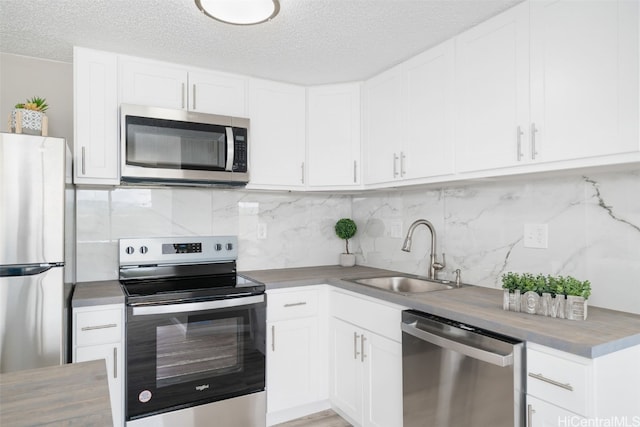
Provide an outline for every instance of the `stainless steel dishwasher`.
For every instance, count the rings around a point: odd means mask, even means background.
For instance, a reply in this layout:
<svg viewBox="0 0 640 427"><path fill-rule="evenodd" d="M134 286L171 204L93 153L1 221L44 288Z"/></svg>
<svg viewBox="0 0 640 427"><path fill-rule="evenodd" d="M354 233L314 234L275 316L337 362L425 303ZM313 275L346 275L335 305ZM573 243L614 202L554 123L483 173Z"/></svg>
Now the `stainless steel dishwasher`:
<svg viewBox="0 0 640 427"><path fill-rule="evenodd" d="M403 394L403 415L404 427L457 427L461 426L494 427L524 426L524 407L525 401L524 378L524 343L508 337L432 315L410 310L403 312L402 320Z"/></svg>

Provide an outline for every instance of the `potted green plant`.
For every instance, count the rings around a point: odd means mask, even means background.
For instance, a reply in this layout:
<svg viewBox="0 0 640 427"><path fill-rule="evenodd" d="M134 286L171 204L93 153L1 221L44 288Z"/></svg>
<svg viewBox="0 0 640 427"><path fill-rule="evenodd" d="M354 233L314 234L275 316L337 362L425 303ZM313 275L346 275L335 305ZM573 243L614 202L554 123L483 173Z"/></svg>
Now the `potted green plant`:
<svg viewBox="0 0 640 427"><path fill-rule="evenodd" d="M46 136L48 131L48 122L45 113L48 109L48 105L45 98L35 97L35 96L22 103L16 104L11 114L11 131L17 133L25 133Z"/></svg>
<svg viewBox="0 0 640 427"><path fill-rule="evenodd" d="M335 232L337 236L345 241L345 253L340 254L340 265L346 267L350 267L355 265L355 255L349 252L349 239L353 237L357 231L357 226L355 222L351 219L347 218L342 218L336 222L335 227Z"/></svg>
<svg viewBox="0 0 640 427"><path fill-rule="evenodd" d="M576 320L586 320L587 314L587 300L591 293L590 281L581 281L570 276L533 275L529 273L520 274L509 272L502 276L502 286L504 290L503 309L513 311Z"/></svg>

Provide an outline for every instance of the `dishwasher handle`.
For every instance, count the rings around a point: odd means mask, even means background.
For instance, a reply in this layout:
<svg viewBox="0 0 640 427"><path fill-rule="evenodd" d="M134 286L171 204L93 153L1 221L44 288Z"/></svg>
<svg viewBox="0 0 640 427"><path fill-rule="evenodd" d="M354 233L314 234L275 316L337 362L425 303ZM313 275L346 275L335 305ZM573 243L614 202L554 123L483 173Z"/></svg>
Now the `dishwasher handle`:
<svg viewBox="0 0 640 427"><path fill-rule="evenodd" d="M502 367L511 366L513 363L513 353L504 355L467 345L449 338L444 337L424 330L417 327L417 320L410 323L403 322L401 326L402 331L417 338L449 350L455 351L469 357Z"/></svg>

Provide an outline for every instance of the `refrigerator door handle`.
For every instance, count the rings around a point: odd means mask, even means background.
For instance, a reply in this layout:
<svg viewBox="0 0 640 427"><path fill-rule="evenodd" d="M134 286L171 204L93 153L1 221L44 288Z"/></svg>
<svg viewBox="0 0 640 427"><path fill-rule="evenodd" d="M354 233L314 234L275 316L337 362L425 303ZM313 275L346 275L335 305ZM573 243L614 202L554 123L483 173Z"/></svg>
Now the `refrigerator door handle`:
<svg viewBox="0 0 640 427"><path fill-rule="evenodd" d="M42 263L44 264L26 265L0 266L0 277L25 276L29 276L41 274L53 268L63 266L63 263Z"/></svg>

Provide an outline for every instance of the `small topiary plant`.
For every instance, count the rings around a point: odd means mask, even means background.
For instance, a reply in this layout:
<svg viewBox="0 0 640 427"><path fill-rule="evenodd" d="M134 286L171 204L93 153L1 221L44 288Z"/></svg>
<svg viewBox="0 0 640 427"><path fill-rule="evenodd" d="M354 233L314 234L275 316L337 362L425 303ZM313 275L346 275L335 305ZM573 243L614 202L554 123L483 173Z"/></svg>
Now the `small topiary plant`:
<svg viewBox="0 0 640 427"><path fill-rule="evenodd" d="M336 235L340 238L345 240L345 244L346 254L350 254L349 249L348 240L354 236L357 231L357 227L356 223L352 220L348 218L341 218L335 225L335 229Z"/></svg>

